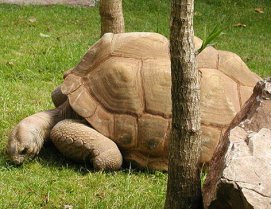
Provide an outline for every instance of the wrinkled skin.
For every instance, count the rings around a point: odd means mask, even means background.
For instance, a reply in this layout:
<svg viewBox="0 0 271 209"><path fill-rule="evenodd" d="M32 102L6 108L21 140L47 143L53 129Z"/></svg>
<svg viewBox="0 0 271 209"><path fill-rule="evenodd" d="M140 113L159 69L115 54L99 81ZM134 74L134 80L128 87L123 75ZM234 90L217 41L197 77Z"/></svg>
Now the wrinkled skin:
<svg viewBox="0 0 271 209"><path fill-rule="evenodd" d="M9 138L7 149L7 153L10 157L12 162L13 162L18 165L23 163L23 161L27 158L32 158L39 153L41 147L44 141L41 137L38 132L38 130L33 127L28 127L26 124L22 123L16 127L11 134Z"/></svg>
<svg viewBox="0 0 271 209"><path fill-rule="evenodd" d="M123 161L122 155L117 146L112 140L104 136L88 126L84 124L84 121L74 119L81 119L69 106L68 101L66 103L53 110L44 111L44 112L37 113L24 119L14 128L9 137L7 148L7 153L13 163L17 165L22 164L25 160L30 159L37 155L40 151L45 141L51 137L52 141L59 150L61 152L67 157L79 162L89 161L93 166L95 170L116 170L120 169ZM73 120L64 120L69 118L73 118Z"/></svg>
<svg viewBox="0 0 271 209"><path fill-rule="evenodd" d="M50 131L54 125L62 119L59 108L58 109L50 110L38 113L35 114L24 119L14 128L9 137L7 148L7 153L10 159L14 164L19 165L23 163L26 159L30 158L30 159L37 155L42 147L44 143L48 139L50 135Z"/></svg>

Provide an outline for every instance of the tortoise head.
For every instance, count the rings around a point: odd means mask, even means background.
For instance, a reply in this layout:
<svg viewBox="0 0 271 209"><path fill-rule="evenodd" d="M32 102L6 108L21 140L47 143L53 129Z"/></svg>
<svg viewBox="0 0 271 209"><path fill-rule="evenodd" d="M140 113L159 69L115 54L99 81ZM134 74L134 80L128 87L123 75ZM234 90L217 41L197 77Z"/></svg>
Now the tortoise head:
<svg viewBox="0 0 271 209"><path fill-rule="evenodd" d="M36 137L38 136L38 133L34 133L37 131L32 130L32 128L21 123L19 123L13 130L9 136L6 152L13 164L19 165L23 163L26 159L33 158L38 152L40 147L37 143Z"/></svg>

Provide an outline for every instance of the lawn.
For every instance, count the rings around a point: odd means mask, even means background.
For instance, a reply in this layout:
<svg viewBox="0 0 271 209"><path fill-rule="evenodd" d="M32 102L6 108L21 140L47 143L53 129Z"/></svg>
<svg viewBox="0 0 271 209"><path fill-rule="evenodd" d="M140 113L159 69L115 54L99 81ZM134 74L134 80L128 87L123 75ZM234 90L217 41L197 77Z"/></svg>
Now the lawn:
<svg viewBox="0 0 271 209"><path fill-rule="evenodd" d="M138 171L129 169L111 173L93 172L85 165L76 165L65 159L51 146L47 146L38 157L20 167L15 167L7 163L5 153L5 148L9 131L15 124L28 115L53 107L50 97L50 93L62 80L62 73L77 64L84 53L100 36L98 8L85 8L65 6L25 6L25 7L0 4L0 122L0 208L62 208L66 205L71 205L75 208L163 208L166 188L167 175L159 172ZM219 39L216 48L232 51L240 55L252 70L263 77L271 76L271 9L269 0L197 0L195 7L195 16L194 23L196 35L203 39L218 22L227 28L226 34ZM124 0L124 11L127 31L153 31L169 36L169 18L170 8L169 1L163 0ZM256 12L254 8L263 8L263 13Z"/></svg>

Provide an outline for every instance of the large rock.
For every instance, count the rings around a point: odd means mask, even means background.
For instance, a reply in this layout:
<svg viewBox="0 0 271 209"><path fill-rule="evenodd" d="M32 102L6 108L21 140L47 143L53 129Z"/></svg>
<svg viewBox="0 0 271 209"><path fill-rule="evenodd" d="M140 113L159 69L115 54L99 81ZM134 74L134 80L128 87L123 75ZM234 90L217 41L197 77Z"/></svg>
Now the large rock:
<svg viewBox="0 0 271 209"><path fill-rule="evenodd" d="M225 134L222 141L219 145L210 164L210 169L203 190L204 205L206 209L271 209L271 77L263 81L259 81L255 87L253 94L234 119Z"/></svg>

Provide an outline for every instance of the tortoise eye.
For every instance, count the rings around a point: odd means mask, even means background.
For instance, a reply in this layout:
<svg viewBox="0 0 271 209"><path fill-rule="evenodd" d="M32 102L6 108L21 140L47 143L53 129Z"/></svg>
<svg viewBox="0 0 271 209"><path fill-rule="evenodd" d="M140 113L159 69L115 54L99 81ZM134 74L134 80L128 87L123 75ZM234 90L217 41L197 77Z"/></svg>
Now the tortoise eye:
<svg viewBox="0 0 271 209"><path fill-rule="evenodd" d="M27 154L28 148L25 148L19 152L20 155L24 155Z"/></svg>

